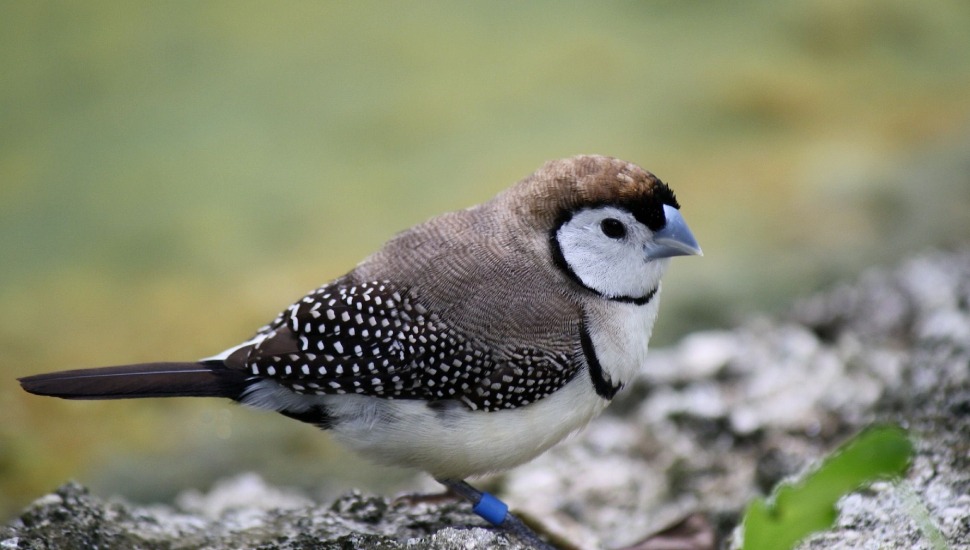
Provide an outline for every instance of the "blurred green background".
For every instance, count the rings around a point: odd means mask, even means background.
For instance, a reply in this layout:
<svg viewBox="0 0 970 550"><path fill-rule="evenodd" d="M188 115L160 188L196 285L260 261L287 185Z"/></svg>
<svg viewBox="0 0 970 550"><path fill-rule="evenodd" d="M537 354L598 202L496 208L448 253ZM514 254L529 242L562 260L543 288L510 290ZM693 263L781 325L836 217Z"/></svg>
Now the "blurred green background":
<svg viewBox="0 0 970 550"><path fill-rule="evenodd" d="M410 486L407 472L365 466L306 425L216 401L67 402L24 395L14 377L56 369L207 356L239 341L305 292L350 268L395 232L436 214L483 201L552 158L595 151L640 163L673 185L706 256L673 262L654 343L671 343L688 330L724 326L752 312L775 310L835 280L929 247L965 244L970 234L970 4L964 0L668 2L599 3L168 2L1 3L0 12L0 520L68 478L139 501L165 500L186 487L206 488L218 477L253 469L276 483L304 486L325 493L356 485L389 491Z"/></svg>

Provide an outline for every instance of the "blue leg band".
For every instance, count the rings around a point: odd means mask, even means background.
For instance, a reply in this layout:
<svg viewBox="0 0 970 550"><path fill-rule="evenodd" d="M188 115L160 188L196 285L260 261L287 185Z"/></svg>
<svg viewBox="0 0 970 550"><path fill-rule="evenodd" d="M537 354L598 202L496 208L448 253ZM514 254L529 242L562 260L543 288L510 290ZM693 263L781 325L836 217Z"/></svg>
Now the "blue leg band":
<svg viewBox="0 0 970 550"><path fill-rule="evenodd" d="M478 515L492 524L496 526L501 526L505 520L508 512L508 506L497 498L486 492L483 492L480 501L473 507L473 511Z"/></svg>

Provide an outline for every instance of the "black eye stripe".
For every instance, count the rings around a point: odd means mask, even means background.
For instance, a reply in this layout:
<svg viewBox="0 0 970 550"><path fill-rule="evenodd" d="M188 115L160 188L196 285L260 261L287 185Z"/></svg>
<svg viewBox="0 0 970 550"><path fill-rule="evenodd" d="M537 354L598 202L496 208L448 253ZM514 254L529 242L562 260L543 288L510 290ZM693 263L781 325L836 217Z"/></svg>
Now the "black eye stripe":
<svg viewBox="0 0 970 550"><path fill-rule="evenodd" d="M619 239L625 237L627 233L626 226L620 221L614 218L607 218L602 220L600 224L601 231L608 237L614 239Z"/></svg>

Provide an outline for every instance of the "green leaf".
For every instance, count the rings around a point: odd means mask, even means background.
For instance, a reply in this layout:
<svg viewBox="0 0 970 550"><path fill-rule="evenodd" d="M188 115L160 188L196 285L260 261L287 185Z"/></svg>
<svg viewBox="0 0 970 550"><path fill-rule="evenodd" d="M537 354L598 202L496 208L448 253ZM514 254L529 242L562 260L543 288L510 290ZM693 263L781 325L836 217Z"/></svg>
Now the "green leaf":
<svg viewBox="0 0 970 550"><path fill-rule="evenodd" d="M743 550L788 550L811 533L829 528L833 525L837 512L835 506L840 497L877 480L898 478L906 471L913 454L913 446L905 431L895 426L880 426L865 430L827 457L817 469L795 484L784 483L777 486L770 500L757 499L747 507L743 521Z"/></svg>

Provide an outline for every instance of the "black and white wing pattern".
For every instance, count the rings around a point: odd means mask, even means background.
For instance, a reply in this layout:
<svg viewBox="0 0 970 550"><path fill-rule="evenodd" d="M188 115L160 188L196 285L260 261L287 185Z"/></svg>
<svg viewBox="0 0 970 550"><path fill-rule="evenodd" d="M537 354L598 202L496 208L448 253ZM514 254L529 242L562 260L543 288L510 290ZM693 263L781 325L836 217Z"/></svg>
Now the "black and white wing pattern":
<svg viewBox="0 0 970 550"><path fill-rule="evenodd" d="M536 401L554 392L576 375L579 360L566 354L534 349L496 350L459 334L422 306L417 296L386 281L365 282L354 284L342 279L313 291L283 312L274 322L260 330L266 336L250 349L244 364L252 375L272 379L300 394L360 394L390 399L416 399L428 401L459 400L471 409L488 411L520 407Z"/></svg>

